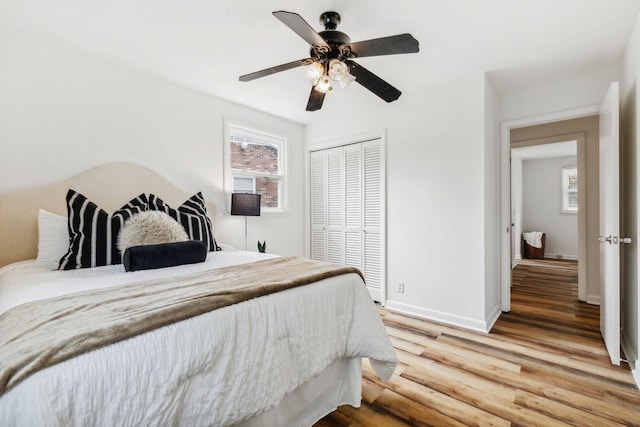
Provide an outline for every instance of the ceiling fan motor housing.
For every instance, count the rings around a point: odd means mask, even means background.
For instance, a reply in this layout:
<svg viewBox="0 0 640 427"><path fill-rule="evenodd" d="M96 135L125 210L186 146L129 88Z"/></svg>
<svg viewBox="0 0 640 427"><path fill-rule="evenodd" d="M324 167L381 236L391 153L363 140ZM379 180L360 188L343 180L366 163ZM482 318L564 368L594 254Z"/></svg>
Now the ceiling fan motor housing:
<svg viewBox="0 0 640 427"><path fill-rule="evenodd" d="M318 33L327 43L330 47L328 53L324 48L312 47L310 54L322 63L332 59L338 59L343 60L347 58L340 57L342 53L338 47L351 42L350 37L344 33L336 30L337 26L341 21L340 15L336 12L332 11L322 13L319 20L325 28L325 30Z"/></svg>
<svg viewBox="0 0 640 427"><path fill-rule="evenodd" d="M310 56L317 58L318 61L323 62L326 60L335 59L337 58L341 60L347 59L350 55L350 52L344 52L348 54L343 56L343 53L339 47L352 42L348 35L340 31L334 30L326 30L318 33L327 43L331 47L328 51L324 48L320 47L312 47L310 51Z"/></svg>
<svg viewBox="0 0 640 427"><path fill-rule="evenodd" d="M350 43L351 41L350 37L346 34L340 31L336 30L326 30L318 33L331 47L338 46L343 44Z"/></svg>

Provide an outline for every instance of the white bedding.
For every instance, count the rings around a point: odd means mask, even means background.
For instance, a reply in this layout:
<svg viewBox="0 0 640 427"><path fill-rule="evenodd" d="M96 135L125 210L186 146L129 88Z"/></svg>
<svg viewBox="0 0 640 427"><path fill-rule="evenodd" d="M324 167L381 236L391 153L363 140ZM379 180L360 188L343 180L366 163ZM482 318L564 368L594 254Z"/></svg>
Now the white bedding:
<svg viewBox="0 0 640 427"><path fill-rule="evenodd" d="M396 366L397 359L378 313L361 279L353 273L248 301L188 319L88 353L38 372L0 397L0 426L116 425L121 426L159 425L228 425L244 421L275 406L290 392L321 373L336 360L354 357L369 357L373 367L381 378L388 379ZM124 273L122 265L70 271L51 271L55 264L32 261L24 261L0 269L0 313L26 301L46 298L77 291L185 273L262 259L271 255L240 251L223 251L209 254L206 263L163 269ZM298 418L299 425L310 425L322 414L316 414L314 418Z"/></svg>
<svg viewBox="0 0 640 427"><path fill-rule="evenodd" d="M184 265L175 267L131 272L125 272L123 264L63 271L57 270L58 262L29 260L8 265L0 269L0 314L15 306L26 302L53 297L84 290L95 289L169 276L177 276L194 272L276 257L274 255L255 252L228 249L223 251L209 252L206 261L202 263Z"/></svg>

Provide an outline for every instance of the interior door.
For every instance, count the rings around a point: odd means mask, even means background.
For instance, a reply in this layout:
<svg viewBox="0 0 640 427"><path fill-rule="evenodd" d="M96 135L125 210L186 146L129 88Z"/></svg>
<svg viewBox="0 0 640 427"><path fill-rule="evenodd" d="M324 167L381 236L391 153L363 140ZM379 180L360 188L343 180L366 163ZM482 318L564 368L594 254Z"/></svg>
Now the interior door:
<svg viewBox="0 0 640 427"><path fill-rule="evenodd" d="M612 363L616 365L620 365L620 217L619 208L620 204L619 185L619 87L618 82L613 82L610 87L600 107L599 177L600 213L599 239L600 243L600 290L601 294L600 317L600 329Z"/></svg>

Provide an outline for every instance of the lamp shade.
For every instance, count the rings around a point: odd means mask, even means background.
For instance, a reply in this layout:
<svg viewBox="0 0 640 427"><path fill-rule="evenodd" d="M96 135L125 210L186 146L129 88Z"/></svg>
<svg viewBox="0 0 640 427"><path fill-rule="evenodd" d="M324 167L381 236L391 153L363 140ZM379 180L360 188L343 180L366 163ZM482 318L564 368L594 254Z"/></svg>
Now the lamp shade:
<svg viewBox="0 0 640 427"><path fill-rule="evenodd" d="M231 200L231 215L258 216L260 216L261 195L257 194L241 193L233 193Z"/></svg>

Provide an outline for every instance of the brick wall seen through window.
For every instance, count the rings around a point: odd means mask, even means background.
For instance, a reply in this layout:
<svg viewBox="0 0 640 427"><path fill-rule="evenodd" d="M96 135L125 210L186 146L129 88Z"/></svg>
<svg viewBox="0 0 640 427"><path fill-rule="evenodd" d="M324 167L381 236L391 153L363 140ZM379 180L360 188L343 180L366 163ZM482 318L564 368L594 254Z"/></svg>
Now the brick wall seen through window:
<svg viewBox="0 0 640 427"><path fill-rule="evenodd" d="M234 177L238 177L243 176L243 172L248 172L250 175L255 177L255 193L261 194L261 204L263 208L277 208L281 207L281 187L282 181L280 167L280 147L276 145L257 142L251 137L239 135L232 135L230 143L231 147L231 167Z"/></svg>

